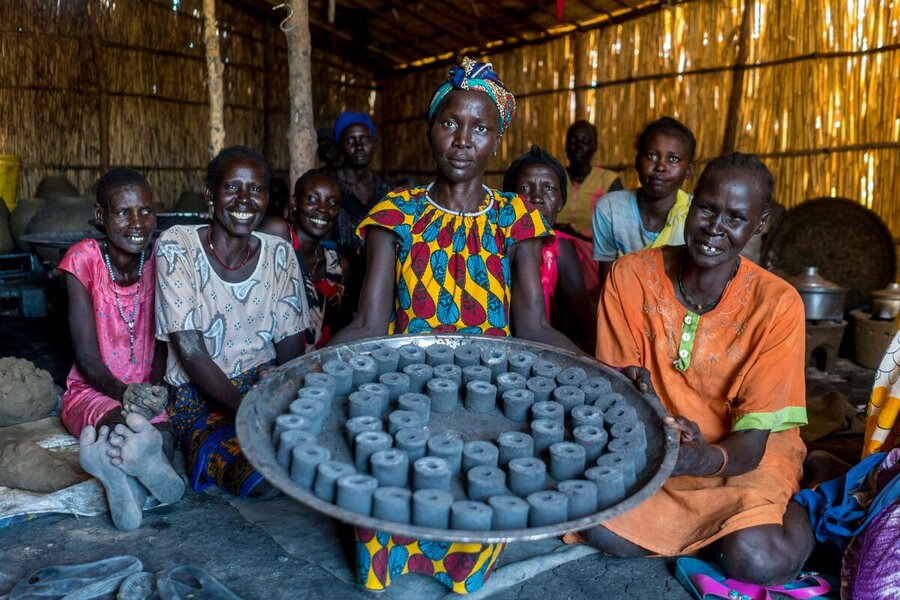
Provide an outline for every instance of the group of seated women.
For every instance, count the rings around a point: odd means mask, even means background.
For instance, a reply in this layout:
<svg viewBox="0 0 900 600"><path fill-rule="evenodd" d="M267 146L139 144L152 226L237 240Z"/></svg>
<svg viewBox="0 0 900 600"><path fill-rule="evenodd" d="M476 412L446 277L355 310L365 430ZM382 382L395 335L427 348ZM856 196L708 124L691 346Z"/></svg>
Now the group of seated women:
<svg viewBox="0 0 900 600"><path fill-rule="evenodd" d="M511 164L500 191L484 185L485 170L515 116L515 99L489 65L465 59L435 91L427 108L427 139L436 168L433 182L391 191L370 205L354 231L365 248L365 273L352 273L331 235L341 213L342 188L330 172L310 171L297 181L284 219L265 220L269 166L259 153L243 147L227 148L208 164L205 193L213 218L209 225L171 227L153 245L154 201L146 180L133 170L117 169L105 174L97 190L97 220L107 231L103 241L86 240L73 247L59 267L66 273L77 358L63 402L63 418L70 431L81 434L83 464L106 487L114 524L123 529L136 528L148 493L164 503L177 500L185 489L170 464L174 442L185 452L188 482L195 491L213 485L240 496L270 496L276 492L243 457L233 420L245 392L273 367L323 345L393 334L459 333L517 337L591 355L628 375L642 391L658 395L681 439L674 475L655 495L631 511L566 541L586 541L616 556L679 555L710 548L728 577L768 585L794 578L815 547L807 513L791 497L798 491L805 451L797 429L806 423L804 376L804 314L799 296L788 284L739 255L745 245L767 222L774 178L757 157L736 153L709 160L691 197L680 188L693 169L696 143L689 129L671 117L652 122L638 137L635 164L641 187L602 194L597 189L622 187L617 178L588 164L597 144L595 129L582 121L567 136L568 169L537 145ZM341 306L346 277L360 280L359 308L350 316ZM488 546L485 551L488 573L501 550ZM602 286L597 310L590 296ZM560 216L569 224L553 228Z"/></svg>

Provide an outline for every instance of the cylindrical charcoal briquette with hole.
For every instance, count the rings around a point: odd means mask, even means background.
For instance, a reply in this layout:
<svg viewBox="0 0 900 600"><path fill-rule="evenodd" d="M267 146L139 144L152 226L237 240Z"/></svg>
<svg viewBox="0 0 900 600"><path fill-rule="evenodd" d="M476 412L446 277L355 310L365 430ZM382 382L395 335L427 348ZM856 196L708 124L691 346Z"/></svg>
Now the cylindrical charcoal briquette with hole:
<svg viewBox="0 0 900 600"><path fill-rule="evenodd" d="M313 491L316 497L328 502L334 502L335 494L335 486L337 479L345 475L356 473L355 467L347 463L333 460L327 460L318 464L316 471L316 477L313 487Z"/></svg>
<svg viewBox="0 0 900 600"><path fill-rule="evenodd" d="M611 391L611 385L608 379L597 376L595 377L590 377L580 384L580 388L585 392L585 402L592 405L597 399L600 396Z"/></svg>
<svg viewBox="0 0 900 600"><path fill-rule="evenodd" d="M533 438L528 434L516 431L502 432L498 438L498 446L499 450L498 465L505 468L512 459L533 456Z"/></svg>
<svg viewBox="0 0 900 600"><path fill-rule="evenodd" d="M463 368L474 365L479 365L481 357L481 350L476 344L465 344L458 347L454 351L454 356L455 364Z"/></svg>
<svg viewBox="0 0 900 600"><path fill-rule="evenodd" d="M626 490L631 489L634 485L636 481L636 470L634 462L634 457L630 455L616 452L607 452L599 457L595 464L598 466L606 466L614 468L622 473L624 486Z"/></svg>
<svg viewBox="0 0 900 600"><path fill-rule="evenodd" d="M508 368L509 372L521 375L527 379L532 376L532 368L537 359L534 353L526 351L516 351L509 354L508 363Z"/></svg>
<svg viewBox="0 0 900 600"><path fill-rule="evenodd" d="M483 465L469 469L466 475L467 483L467 495L470 500L485 501L493 496L506 494L506 475L504 471L496 467Z"/></svg>
<svg viewBox="0 0 900 600"><path fill-rule="evenodd" d="M362 384L374 382L377 378L378 374L378 369L375 360L369 356L365 355L358 355L350 358L347 361L353 372L353 387L356 388Z"/></svg>
<svg viewBox="0 0 900 600"><path fill-rule="evenodd" d="M489 506L493 509L491 528L494 530L502 530L523 529L528 526L528 517L530 506L524 499L511 495L492 496L488 501Z"/></svg>
<svg viewBox="0 0 900 600"><path fill-rule="evenodd" d="M370 355L376 361L378 375L380 376L386 373L396 372L399 364L399 355L398 351L391 347L383 346L370 351Z"/></svg>
<svg viewBox="0 0 900 600"><path fill-rule="evenodd" d="M333 359L326 362L323 366L323 372L333 377L335 381L335 397L345 397L353 390L353 371L349 364L339 359Z"/></svg>
<svg viewBox="0 0 900 600"><path fill-rule="evenodd" d="M398 368L400 371L404 371L407 366L417 364L424 364L426 358L424 349L414 344L406 344L396 349L399 355Z"/></svg>
<svg viewBox="0 0 900 600"><path fill-rule="evenodd" d="M610 433L614 438L635 437L646 439L645 431L643 423L636 419L632 421L630 420L620 421L611 426Z"/></svg>
<svg viewBox="0 0 900 600"><path fill-rule="evenodd" d="M526 389L513 389L505 392L502 396L502 406L504 415L509 419L513 421L523 423L528 421L531 408L534 403L534 394L530 391Z"/></svg>
<svg viewBox="0 0 900 600"><path fill-rule="evenodd" d="M457 473L461 470L462 462L462 453L464 444L462 439L458 434L452 433L445 433L431 436L426 443L426 455L433 456L445 459L449 465L453 474Z"/></svg>
<svg viewBox="0 0 900 600"><path fill-rule="evenodd" d="M434 378L428 382L426 386L427 394L431 400L431 410L435 413L449 413L454 411L459 405L458 398L458 385L450 379Z"/></svg>
<svg viewBox="0 0 900 600"><path fill-rule="evenodd" d="M576 407L584 405L585 400L583 391L576 387L567 385L560 385L553 390L552 399L563 406L566 414L568 414Z"/></svg>
<svg viewBox="0 0 900 600"><path fill-rule="evenodd" d="M586 462L586 452L583 447L575 443L562 441L553 444L549 447L550 459L549 471L551 478L557 481L563 481L579 477L584 473Z"/></svg>
<svg viewBox="0 0 900 600"><path fill-rule="evenodd" d="M433 369L430 365L422 364L412 364L403 368L403 373L409 377L410 383L410 393L424 393L427 382L431 380L433 376Z"/></svg>
<svg viewBox="0 0 900 600"><path fill-rule="evenodd" d="M404 410L393 410L388 417L388 433L393 435L401 429L408 428L420 428L424 426L420 414L416 412Z"/></svg>
<svg viewBox="0 0 900 600"><path fill-rule="evenodd" d="M583 405L573 408L570 414L573 428L583 425L589 425L600 428L604 426L603 412L595 406L589 405Z"/></svg>
<svg viewBox="0 0 900 600"><path fill-rule="evenodd" d="M564 386L573 386L578 387L587 379L587 375L583 368L575 366L562 369L556 377L557 385Z"/></svg>
<svg viewBox="0 0 900 600"><path fill-rule="evenodd" d="M292 401L289 408L291 414L300 416L306 419L309 424L308 430L313 434L317 435L321 433L324 425L324 421L327 415L325 404L320 400L309 397L305 397Z"/></svg>
<svg viewBox="0 0 900 600"><path fill-rule="evenodd" d="M526 381L526 388L534 394L535 402L542 402L551 400L552 393L556 386L555 382L550 378L539 376L534 376Z"/></svg>
<svg viewBox="0 0 900 600"><path fill-rule="evenodd" d="M444 490L434 489L417 489L412 496L412 506L413 512L412 521L413 525L430 528L447 529L450 523L450 508L454 500L452 494Z"/></svg>
<svg viewBox="0 0 900 600"><path fill-rule="evenodd" d="M398 430L395 436L395 447L405 452L409 458L410 462L414 461L425 456L426 450L426 443L429 435L427 430L423 428L410 428Z"/></svg>
<svg viewBox="0 0 900 600"><path fill-rule="evenodd" d="M377 479L380 486L406 487L408 482L409 462L408 456L402 451L392 447L391 449L379 450L373 453L370 458L371 475Z"/></svg>
<svg viewBox="0 0 900 600"><path fill-rule="evenodd" d="M556 422L562 425L565 421L565 410L562 405L554 401L536 401L532 406L532 416L534 420L548 420Z"/></svg>
<svg viewBox="0 0 900 600"><path fill-rule="evenodd" d="M314 482L318 465L323 462L331 459L331 452L327 449L316 444L306 443L294 447L292 451L292 455L290 463L290 474L291 480L306 488L311 488Z"/></svg>
<svg viewBox="0 0 900 600"><path fill-rule="evenodd" d="M464 388L467 384L473 381L484 381L490 383L491 379L491 371L489 367L481 365L471 365L462 368L462 384Z"/></svg>
<svg viewBox="0 0 900 600"><path fill-rule="evenodd" d="M497 467L499 459L499 451L497 447L489 441L479 440L466 442L463 447L462 462L462 470L466 472L476 466L488 466Z"/></svg>
<svg viewBox="0 0 900 600"><path fill-rule="evenodd" d="M349 418L345 425L347 432L348 445L352 451L356 436L363 431L382 431L382 421L377 417L367 415Z"/></svg>
<svg viewBox="0 0 900 600"><path fill-rule="evenodd" d="M453 364L454 360L454 349L444 344L435 343L425 349L426 357L426 362L432 366L444 365L449 364Z"/></svg>
<svg viewBox="0 0 900 600"><path fill-rule="evenodd" d="M465 405L467 411L479 414L492 414L496 405L497 389L494 385L486 381L472 381L467 384L466 390Z"/></svg>
<svg viewBox="0 0 900 600"><path fill-rule="evenodd" d="M604 420L607 426L611 429L617 422L636 422L638 420L635 408L623 401L615 403L604 412Z"/></svg>
<svg viewBox="0 0 900 600"><path fill-rule="evenodd" d="M481 353L481 363L485 366L490 368L491 374L491 382L496 381L496 377L502 373L506 372L508 365L508 360L507 353L504 349L497 347L484 347Z"/></svg>
<svg viewBox="0 0 900 600"><path fill-rule="evenodd" d="M278 415L275 420L272 438L273 444L277 444L279 438L282 432L291 429L297 429L310 432L310 422L305 417L291 413L286 414Z"/></svg>
<svg viewBox="0 0 900 600"><path fill-rule="evenodd" d="M336 483L335 504L341 508L364 515L370 515L372 510L373 496L378 486L378 482L373 477L363 474L354 474L341 476Z"/></svg>
<svg viewBox="0 0 900 600"><path fill-rule="evenodd" d="M624 402L624 397L620 394L616 392L609 392L601 394L595 401L593 405L605 412L608 410L615 404L620 402Z"/></svg>
<svg viewBox="0 0 900 600"><path fill-rule="evenodd" d="M413 461L413 490L428 489L437 489L449 492L452 474L450 465L446 459L434 456L426 456Z"/></svg>
<svg viewBox="0 0 900 600"><path fill-rule="evenodd" d="M636 475L644 470L646 463L646 456L647 444L646 437L635 435L624 437L618 437L609 442L607 448L612 453L620 453L629 456L634 466Z"/></svg>
<svg viewBox="0 0 900 600"><path fill-rule="evenodd" d="M382 411L382 394L374 394L359 390L350 393L348 400L348 415L350 419L359 417L368 416L375 418L380 418Z"/></svg>
<svg viewBox="0 0 900 600"><path fill-rule="evenodd" d="M376 518L402 524L409 524L411 520L411 504L412 494L410 490L399 487L380 487L373 493L373 503L372 516Z"/></svg>
<svg viewBox="0 0 900 600"><path fill-rule="evenodd" d="M382 431L363 431L355 437L354 448L354 463L357 471L364 473L369 472L369 459L374 452L391 448L394 439L387 433Z"/></svg>
<svg viewBox="0 0 900 600"><path fill-rule="evenodd" d="M277 449L276 459L279 465L287 470L290 470L291 453L295 447L302 445L316 443L316 437L307 431L294 429L290 429L282 432L279 438Z"/></svg>
<svg viewBox="0 0 900 600"><path fill-rule="evenodd" d="M550 490L542 490L530 494L525 498L530 506L529 517L529 527L541 527L566 522L568 514L568 497L561 492Z"/></svg>
<svg viewBox="0 0 900 600"><path fill-rule="evenodd" d="M574 441L585 448L587 465L593 463L603 454L606 447L608 439L607 431L599 427L588 425L579 425L572 430Z"/></svg>
<svg viewBox="0 0 900 600"><path fill-rule="evenodd" d="M556 362L540 359L534 363L532 370L533 376L538 377L545 377L550 379L555 382L556 376L561 372L561 368Z"/></svg>
<svg viewBox="0 0 900 600"><path fill-rule="evenodd" d="M522 457L513 459L507 464L507 483L509 488L512 493L521 497L526 497L527 495L544 489L546 478L546 465L542 460L532 457Z"/></svg>
<svg viewBox="0 0 900 600"><path fill-rule="evenodd" d="M462 388L462 371L460 367L454 364L444 364L433 367L433 374L434 378L447 379L454 382L458 387Z"/></svg>
<svg viewBox="0 0 900 600"><path fill-rule="evenodd" d="M564 426L559 422L546 419L534 419L531 424L531 435L534 442L533 447L534 457L543 458L551 445L560 442L564 441L565 430Z"/></svg>
<svg viewBox="0 0 900 600"><path fill-rule="evenodd" d="M487 531L491 528L492 509L486 503L466 500L454 501L450 509L450 528L457 530Z"/></svg>
<svg viewBox="0 0 900 600"><path fill-rule="evenodd" d="M429 421L431 400L426 394L410 392L400 396L398 400L398 406L400 410L415 412L419 415L422 421L423 425L427 425Z"/></svg>
<svg viewBox="0 0 900 600"><path fill-rule="evenodd" d="M317 400L323 403L324 409L324 415L326 418L330 414L334 398L334 391L321 386L306 386L297 391L297 399L301 399L308 398Z"/></svg>
<svg viewBox="0 0 900 600"><path fill-rule="evenodd" d="M558 483L557 489L568 497L568 509L567 520L571 520L578 519L593 514L597 512L598 496L598 490L595 483L588 480L573 479Z"/></svg>
<svg viewBox="0 0 900 600"><path fill-rule="evenodd" d="M376 382L372 382L360 385L357 391L371 394L377 396L380 401L380 415L386 414L390 405L390 391L386 385Z"/></svg>
<svg viewBox="0 0 900 600"><path fill-rule="evenodd" d="M626 491L623 472L613 466L596 466L589 469L585 472L585 478L594 483L598 490L598 510L603 510L621 501L625 498Z"/></svg>
<svg viewBox="0 0 900 600"><path fill-rule="evenodd" d="M324 388L329 392L328 405L330 407L337 393L337 380L331 375L324 372L310 372L305 375L303 379L303 388L312 388L319 387Z"/></svg>
<svg viewBox="0 0 900 600"><path fill-rule="evenodd" d="M389 407L395 406L398 400L401 395L410 391L410 379L406 374L394 372L382 374L379 378L379 383L387 387L389 398Z"/></svg>
<svg viewBox="0 0 900 600"><path fill-rule="evenodd" d="M496 384L498 391L498 396L502 397L503 393L512 389L525 389L527 380L524 376L517 373L508 372L506 373L502 373L496 377Z"/></svg>

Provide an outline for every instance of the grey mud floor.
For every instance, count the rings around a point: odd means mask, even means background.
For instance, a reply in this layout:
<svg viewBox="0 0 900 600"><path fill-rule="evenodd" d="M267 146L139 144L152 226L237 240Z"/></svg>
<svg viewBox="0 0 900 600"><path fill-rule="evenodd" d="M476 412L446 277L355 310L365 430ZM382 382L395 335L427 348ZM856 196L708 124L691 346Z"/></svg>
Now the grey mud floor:
<svg viewBox="0 0 900 600"><path fill-rule="evenodd" d="M8 592L18 580L46 566L87 562L121 554L135 554L144 564L145 571L157 572L182 563L201 567L245 599L275 599L326 598L330 600L374 597L353 582L351 545L336 541L350 536L286 497L268 501L232 500L216 493L188 493L178 504L145 512L143 527L127 534L114 530L107 515L77 519L71 516L47 516L0 530L0 596ZM547 568L530 564L513 584L486 596L495 599L660 598L679 600L691 598L672 575L672 562L661 559L612 559L595 553ZM58 335L65 323L36 320L0 319L0 356L14 355L29 359L51 372L58 385L64 386L71 359L68 340ZM813 374L808 381L809 395L833 389L843 393L851 404L865 403L873 373L841 359L836 374L827 377ZM428 599L446 596L446 588L421 575L399 577L380 599ZM853 460L862 444L859 436L828 436L815 445ZM510 547L505 554L513 558L529 549ZM552 542L538 542L550 549L560 548Z"/></svg>

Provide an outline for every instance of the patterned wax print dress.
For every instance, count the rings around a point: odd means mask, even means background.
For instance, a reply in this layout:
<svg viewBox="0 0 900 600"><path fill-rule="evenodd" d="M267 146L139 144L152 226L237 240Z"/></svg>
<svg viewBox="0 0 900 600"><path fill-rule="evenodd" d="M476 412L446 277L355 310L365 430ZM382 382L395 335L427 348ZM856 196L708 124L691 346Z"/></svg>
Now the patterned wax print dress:
<svg viewBox="0 0 900 600"><path fill-rule="evenodd" d="M160 237L157 247L156 338L170 343L165 380L172 386L168 409L179 443L185 452L190 483L194 491L201 491L213 485L245 498L262 479L243 454L234 428L234 415L204 395L192 380L171 345L170 333L194 330L201 332L208 355L243 395L258 380L257 367L275 361L275 344L308 328L309 312L300 269L290 244L274 236L257 232L253 234L260 240L259 258L253 273L244 281L232 283L221 280L210 264L203 247L199 230L205 226L173 226Z"/></svg>
<svg viewBox="0 0 900 600"><path fill-rule="evenodd" d="M383 227L397 235L397 289L394 314L389 327L390 334L455 332L499 336L510 336L509 315L511 276L509 253L516 242L538 237L553 241L553 233L535 208L516 195L485 188L486 194L482 204L473 214L446 211L430 198L426 186L388 193L360 224L358 232L362 238L369 227ZM473 593L481 588L495 566L506 544L455 543L412 539L380 531L356 529L357 571L361 583L370 590L384 590L396 576L411 572L430 575L458 594Z"/></svg>

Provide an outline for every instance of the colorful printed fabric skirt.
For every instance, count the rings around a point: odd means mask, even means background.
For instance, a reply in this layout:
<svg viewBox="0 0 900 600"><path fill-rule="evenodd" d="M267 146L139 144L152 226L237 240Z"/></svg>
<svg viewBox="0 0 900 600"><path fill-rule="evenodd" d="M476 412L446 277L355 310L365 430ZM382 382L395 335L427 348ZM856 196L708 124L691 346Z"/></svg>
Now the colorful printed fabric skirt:
<svg viewBox="0 0 900 600"><path fill-rule="evenodd" d="M246 497L262 479L242 453L235 429L234 415L220 412L218 406L205 399L195 384L187 383L171 389L167 409L179 443L185 454L191 487L196 491L202 491L214 485L238 497ZM258 379L255 367L230 380L243 396Z"/></svg>
<svg viewBox="0 0 900 600"><path fill-rule="evenodd" d="M481 589L495 566L506 544L458 543L413 539L371 529L355 528L357 572L360 583L368 590L377 591L386 589L396 577L409 573L421 573L432 577L456 593L463 594L473 593Z"/></svg>

